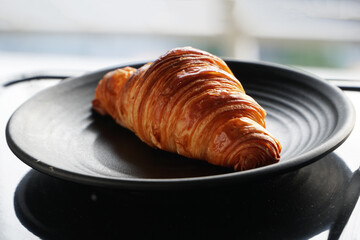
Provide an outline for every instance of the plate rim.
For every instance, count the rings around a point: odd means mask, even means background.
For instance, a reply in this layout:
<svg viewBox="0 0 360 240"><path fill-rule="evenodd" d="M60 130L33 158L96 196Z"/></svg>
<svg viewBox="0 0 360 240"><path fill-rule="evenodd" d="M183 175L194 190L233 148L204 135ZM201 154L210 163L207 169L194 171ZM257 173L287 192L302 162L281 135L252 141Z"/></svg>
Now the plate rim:
<svg viewBox="0 0 360 240"><path fill-rule="evenodd" d="M94 71L78 76L68 78L56 85L45 89L36 94L22 104L16 109L7 122L5 131L7 144L13 153L23 162L34 169L54 177L83 184L106 187L113 187L125 189L132 189L145 190L150 189L155 190L184 189L199 187L212 187L226 184L227 185L257 179L298 169L314 162L320 159L340 146L348 137L351 133L355 125L355 109L349 98L339 88L325 80L313 74L297 68L274 63L258 61L245 61L228 58L223 58L225 62L232 64L245 64L261 67L266 67L293 74L297 74L310 79L330 89L340 97L342 107L341 109L343 114L341 114L343 125L333 134L331 138L325 141L316 147L298 156L293 158L289 161L239 172L232 172L206 176L178 178L122 178L106 176L101 177L77 173L52 166L36 159L22 150L11 137L10 128L13 117L32 99L43 92L56 87L60 84L64 84L102 72L110 71L114 69L126 66L140 66L149 61L138 61L118 64L120 65ZM310 157L320 150L321 154L315 154L315 157ZM338 115L339 113L338 108L336 108Z"/></svg>

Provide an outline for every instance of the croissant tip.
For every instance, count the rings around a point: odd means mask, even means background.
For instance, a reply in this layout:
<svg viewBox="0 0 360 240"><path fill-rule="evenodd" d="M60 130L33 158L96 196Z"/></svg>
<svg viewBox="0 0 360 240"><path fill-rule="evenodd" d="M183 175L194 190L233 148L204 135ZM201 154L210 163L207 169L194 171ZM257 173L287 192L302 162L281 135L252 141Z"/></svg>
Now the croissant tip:
<svg viewBox="0 0 360 240"><path fill-rule="evenodd" d="M280 161L280 157L276 157L278 158L269 158L262 161L260 161L257 159L249 159L241 160L236 164L234 166L234 171L243 171L257 168L262 167L268 166L279 162Z"/></svg>
<svg viewBox="0 0 360 240"><path fill-rule="evenodd" d="M107 114L106 112L101 105L101 103L98 99L94 99L93 101L92 99L92 109L101 115L105 115Z"/></svg>

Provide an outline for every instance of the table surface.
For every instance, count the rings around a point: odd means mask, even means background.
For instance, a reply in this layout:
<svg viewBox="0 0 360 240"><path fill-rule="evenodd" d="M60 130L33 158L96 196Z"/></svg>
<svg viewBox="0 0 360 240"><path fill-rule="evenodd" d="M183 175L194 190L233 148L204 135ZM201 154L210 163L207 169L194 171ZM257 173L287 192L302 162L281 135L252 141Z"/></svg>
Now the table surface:
<svg viewBox="0 0 360 240"><path fill-rule="evenodd" d="M235 238L242 236L248 239L339 239L360 239L360 203L359 199L360 187L360 149L358 145L360 141L360 123L358 118L352 134L338 149L312 164L297 170L258 181L248 182L227 188L196 191L177 191L141 192L109 189L83 185L62 180L48 176L31 169L16 157L7 146L5 136L5 127L9 118L16 108L39 91L57 83L57 80L39 80L19 83L6 87L0 86L0 126L2 133L0 140L0 239L65 239L92 238L110 239L128 236L134 237L143 236L152 238L165 237L169 238L210 237ZM360 91L344 91L353 103L358 116L360 115ZM11 78L9 68L0 74L0 82L3 83ZM28 70L12 68L12 73ZM103 62L104 67L110 62Z"/></svg>

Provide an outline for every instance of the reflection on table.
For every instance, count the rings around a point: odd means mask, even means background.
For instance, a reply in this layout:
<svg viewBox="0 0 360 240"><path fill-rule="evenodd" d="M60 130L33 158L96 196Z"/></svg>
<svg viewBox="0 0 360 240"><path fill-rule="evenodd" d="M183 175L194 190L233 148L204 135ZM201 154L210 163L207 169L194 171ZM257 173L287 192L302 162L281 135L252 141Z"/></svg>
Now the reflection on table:
<svg viewBox="0 0 360 240"><path fill-rule="evenodd" d="M285 237L289 239L308 238L328 229L334 224L339 227L330 232L331 237L339 235L349 216L354 205L344 204L344 200L350 203L357 200L356 192L345 192L350 181L359 179L359 170L353 175L342 159L332 153L317 162L299 170L256 182L245 182L229 188L210 188L206 190L166 191L129 191L83 185L47 176L34 170L30 170L17 187L14 200L16 214L25 227L41 238L52 239L103 238L138 237L142 236L154 238L163 237L184 239L198 237L204 238L213 237L230 239L241 237L281 239Z"/></svg>

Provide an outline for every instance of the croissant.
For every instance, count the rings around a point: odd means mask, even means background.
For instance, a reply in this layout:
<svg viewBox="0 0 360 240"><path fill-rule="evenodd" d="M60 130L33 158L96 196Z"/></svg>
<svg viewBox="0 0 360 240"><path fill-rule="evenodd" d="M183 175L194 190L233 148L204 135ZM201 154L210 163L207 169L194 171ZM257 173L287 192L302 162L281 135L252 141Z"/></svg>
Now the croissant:
<svg viewBox="0 0 360 240"><path fill-rule="evenodd" d="M138 69L126 67L109 72L101 79L96 89L92 104L95 111L103 115L109 115L120 125L131 130L144 142L152 147L180 154L189 158L204 160L212 164L232 168L237 171L250 169L278 162L280 158L281 145L265 128L265 120L266 112L255 100L246 94L240 82L236 78L223 60L207 52L189 47L171 49L152 63L148 63Z"/></svg>

